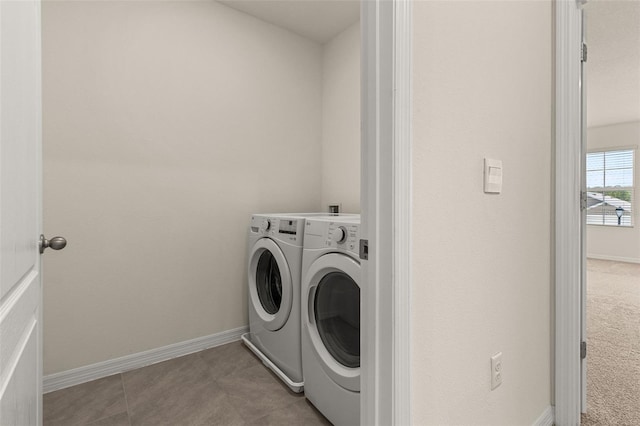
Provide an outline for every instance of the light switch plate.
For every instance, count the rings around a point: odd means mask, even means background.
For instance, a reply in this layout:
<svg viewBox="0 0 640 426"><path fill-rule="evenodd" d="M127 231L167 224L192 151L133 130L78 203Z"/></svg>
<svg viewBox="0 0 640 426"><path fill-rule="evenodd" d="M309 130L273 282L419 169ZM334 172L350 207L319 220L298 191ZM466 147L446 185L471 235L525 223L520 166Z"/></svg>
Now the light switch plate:
<svg viewBox="0 0 640 426"><path fill-rule="evenodd" d="M502 187L502 161L498 160L485 158L484 161L484 193L493 193L497 194L501 193Z"/></svg>

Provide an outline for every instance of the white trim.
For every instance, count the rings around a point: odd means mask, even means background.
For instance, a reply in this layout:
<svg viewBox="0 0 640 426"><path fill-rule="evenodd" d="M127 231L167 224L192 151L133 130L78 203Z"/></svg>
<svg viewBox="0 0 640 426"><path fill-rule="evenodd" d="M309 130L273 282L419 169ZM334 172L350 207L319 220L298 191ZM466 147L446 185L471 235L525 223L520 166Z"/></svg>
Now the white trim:
<svg viewBox="0 0 640 426"><path fill-rule="evenodd" d="M392 219L392 142L393 138L392 117L392 67L393 1L375 0L361 2L362 51L361 106L362 128L361 191L362 219L361 230L363 237L369 241L368 260L362 261L362 274L363 278L361 316L361 409L360 424L368 426L391 425L393 416L392 315L392 237L391 227Z"/></svg>
<svg viewBox="0 0 640 426"><path fill-rule="evenodd" d="M394 122L393 157L394 191L393 195L394 213L393 221L394 237L393 247L394 261L394 286L395 292L393 302L394 318L393 322L394 326L393 335L394 340L393 355L394 370L393 411L393 424L398 426L411 425L411 347L410 343L411 333L410 321L411 315L411 245L412 179L411 154L412 132L412 21L413 2L408 0L396 0L394 14Z"/></svg>
<svg viewBox="0 0 640 426"><path fill-rule="evenodd" d="M587 147L587 104L588 88L586 84L588 71L585 63L580 60L580 71L579 79L580 91L580 136L579 171L580 187L581 193L587 193L586 151ZM578 261L580 268L580 344L587 341L586 313L587 301L586 303L587 293L586 281L587 279L586 258L587 246L587 209L580 209L580 255ZM586 358L579 361L580 369L580 393L581 413L586 413L587 407L586 382L587 382L587 365ZM580 43L581 57L584 42L586 44L586 21L584 12L580 11ZM578 2L578 8L582 8L586 4L586 0Z"/></svg>
<svg viewBox="0 0 640 426"><path fill-rule="evenodd" d="M615 146L603 148L596 148L588 149L587 152L588 153L606 152L611 151L625 151L629 150L636 151L638 150L638 145L628 145L624 146Z"/></svg>
<svg viewBox="0 0 640 426"><path fill-rule="evenodd" d="M409 0L375 0L361 2L362 52L362 148L361 171L362 238L369 240L369 258L362 262L363 285L362 290L361 425L410 425L410 293L411 241L410 237L411 211L411 34L412 8Z"/></svg>
<svg viewBox="0 0 640 426"><path fill-rule="evenodd" d="M548 406L545 410L540 416L533 424L532 426L552 426L554 423L554 418L553 407L549 406Z"/></svg>
<svg viewBox="0 0 640 426"><path fill-rule="evenodd" d="M150 365L235 341L240 340L242 334L248 332L248 326L238 328L169 345L85 366L45 376L43 382L43 392L46 393L116 374Z"/></svg>
<svg viewBox="0 0 640 426"><path fill-rule="evenodd" d="M36 221L36 234L33 236L38 242L39 236L43 234L43 123L43 111L42 76L42 4L40 0L36 0L37 18L37 34L36 38L38 45L36 58L38 70L38 75L36 92L38 97L37 101L38 105L37 118L37 145L35 163L36 189L37 204ZM37 373L37 395L43 395L43 361L44 357L43 310L44 301L43 296L43 267L42 256L37 248L33 251L36 258L36 267L39 274L38 278L39 296L37 312L38 326ZM38 397L36 418L38 426L43 424L43 399ZM38 247L37 242L34 242L36 247Z"/></svg>
<svg viewBox="0 0 640 426"><path fill-rule="evenodd" d="M556 54L555 73L556 95L555 107L556 123L555 142L556 146L555 231L555 301L556 308L555 323L555 421L558 426L572 426L580 424L581 398L581 375L579 345L581 333L581 237L581 219L580 204L581 176L581 105L580 82L581 70L580 54L582 39L581 12L577 3L572 0L557 0L555 4L556 38Z"/></svg>
<svg viewBox="0 0 640 426"><path fill-rule="evenodd" d="M592 259L602 260L606 260L620 262L631 263L640 264L640 259L634 258L621 257L604 255L592 254L587 254L587 258Z"/></svg>

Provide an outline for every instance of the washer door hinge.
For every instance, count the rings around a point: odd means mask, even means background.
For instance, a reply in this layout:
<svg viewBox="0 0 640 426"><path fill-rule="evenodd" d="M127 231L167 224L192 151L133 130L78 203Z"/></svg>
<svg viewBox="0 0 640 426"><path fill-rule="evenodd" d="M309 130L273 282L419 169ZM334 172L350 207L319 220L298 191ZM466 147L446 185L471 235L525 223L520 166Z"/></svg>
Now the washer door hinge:
<svg viewBox="0 0 640 426"><path fill-rule="evenodd" d="M368 240L364 239L359 240L359 255L360 259L364 260L368 260Z"/></svg>

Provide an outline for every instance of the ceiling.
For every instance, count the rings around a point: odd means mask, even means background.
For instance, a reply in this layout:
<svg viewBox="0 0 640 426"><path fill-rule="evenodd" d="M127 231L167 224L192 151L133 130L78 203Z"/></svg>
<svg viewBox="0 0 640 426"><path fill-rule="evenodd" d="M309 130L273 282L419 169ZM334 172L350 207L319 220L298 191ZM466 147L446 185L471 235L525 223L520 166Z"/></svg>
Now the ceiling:
<svg viewBox="0 0 640 426"><path fill-rule="evenodd" d="M587 71L587 126L591 127L631 121L640 121L640 0L589 0L585 7L586 15L586 39L588 46Z"/></svg>
<svg viewBox="0 0 640 426"><path fill-rule="evenodd" d="M640 0L589 0L586 7L586 38L588 45L587 80L587 126L592 127L631 121L640 121ZM360 2L352 0L217 0L228 6L322 44L330 40L345 29L359 20Z"/></svg>
<svg viewBox="0 0 640 426"><path fill-rule="evenodd" d="M297 34L323 44L359 20L360 10L360 2L351 0L217 0L221 3L230 7L291 31Z"/></svg>

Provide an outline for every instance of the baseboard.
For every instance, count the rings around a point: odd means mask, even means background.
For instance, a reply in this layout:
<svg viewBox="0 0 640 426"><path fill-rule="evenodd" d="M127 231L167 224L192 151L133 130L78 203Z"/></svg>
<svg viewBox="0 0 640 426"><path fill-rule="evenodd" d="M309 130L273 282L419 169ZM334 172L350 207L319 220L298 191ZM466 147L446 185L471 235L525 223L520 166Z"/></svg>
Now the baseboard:
<svg viewBox="0 0 640 426"><path fill-rule="evenodd" d="M45 376L43 380L43 393L46 393L116 374L146 366L213 347L240 340L241 335L249 331L246 326L190 340L105 361Z"/></svg>
<svg viewBox="0 0 640 426"><path fill-rule="evenodd" d="M612 256L593 254L587 254L587 258L592 259L613 261L631 263L640 263L640 259L623 257Z"/></svg>
<svg viewBox="0 0 640 426"><path fill-rule="evenodd" d="M532 426L552 426L554 423L554 413L553 408L552 406L548 406L545 410L540 416L533 424Z"/></svg>

